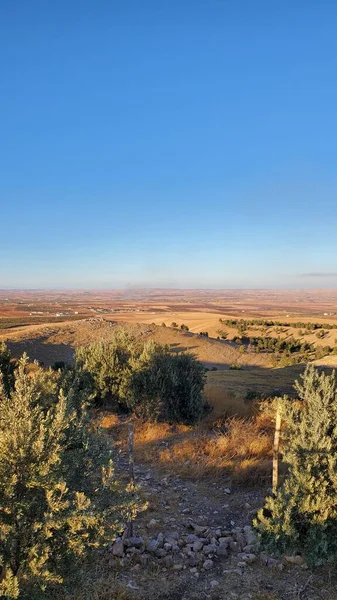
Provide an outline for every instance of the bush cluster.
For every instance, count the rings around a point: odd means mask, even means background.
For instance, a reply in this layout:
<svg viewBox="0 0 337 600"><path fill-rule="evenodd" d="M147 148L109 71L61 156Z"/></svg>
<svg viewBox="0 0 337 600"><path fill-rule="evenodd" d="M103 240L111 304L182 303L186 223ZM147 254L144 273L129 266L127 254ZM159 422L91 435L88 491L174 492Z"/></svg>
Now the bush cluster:
<svg viewBox="0 0 337 600"><path fill-rule="evenodd" d="M92 398L99 404L104 404L115 410L130 411L141 417L155 421L159 419L188 424L195 424L202 415L204 406L203 391L205 380L205 369L190 353L170 353L169 347L150 342L140 342L123 330L117 330L111 341L98 343L78 349L76 353L76 368L92 380Z"/></svg>

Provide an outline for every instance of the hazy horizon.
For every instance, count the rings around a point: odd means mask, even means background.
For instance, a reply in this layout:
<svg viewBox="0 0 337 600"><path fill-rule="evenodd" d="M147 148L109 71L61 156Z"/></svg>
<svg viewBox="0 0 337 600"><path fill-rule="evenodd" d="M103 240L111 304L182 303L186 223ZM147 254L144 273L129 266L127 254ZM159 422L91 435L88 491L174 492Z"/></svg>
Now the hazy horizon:
<svg viewBox="0 0 337 600"><path fill-rule="evenodd" d="M2 209L0 288L70 288L93 289L137 287L193 289L316 289L337 287L337 169L337 84L334 76L337 66L337 4L298 1L277 5L266 0L198 3L186 0L165 6L152 0L116 2L85 0L79 4L62 0L56 3L20 0L0 6L0 47L2 58L0 107L2 116L0 197Z"/></svg>

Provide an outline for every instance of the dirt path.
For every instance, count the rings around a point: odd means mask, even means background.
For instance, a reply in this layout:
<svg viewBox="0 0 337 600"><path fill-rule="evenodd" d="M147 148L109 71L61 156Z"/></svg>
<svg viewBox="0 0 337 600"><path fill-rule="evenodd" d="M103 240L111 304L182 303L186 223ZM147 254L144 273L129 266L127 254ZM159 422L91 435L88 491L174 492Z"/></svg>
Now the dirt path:
<svg viewBox="0 0 337 600"><path fill-rule="evenodd" d="M217 600L337 600L337 583L332 569L326 568L312 572L303 566L285 565L271 561L268 565L260 558L252 564L244 564L236 554L232 554L227 558L213 557L213 567L209 571L199 567L186 566L178 554L174 566L167 568L161 559L155 559L145 566L125 564L118 571L118 580L125 588L130 596L142 600L203 600L208 598ZM266 489L255 490L229 489L226 480L220 486L218 482L192 481L143 463L135 466L136 481L148 503L148 509L138 516L135 525L135 535L148 540L155 539L162 534L167 537L175 535L178 541L184 539L197 528L206 528L210 531L237 529L250 524L257 509L262 505ZM119 467L127 473L127 456L120 454Z"/></svg>

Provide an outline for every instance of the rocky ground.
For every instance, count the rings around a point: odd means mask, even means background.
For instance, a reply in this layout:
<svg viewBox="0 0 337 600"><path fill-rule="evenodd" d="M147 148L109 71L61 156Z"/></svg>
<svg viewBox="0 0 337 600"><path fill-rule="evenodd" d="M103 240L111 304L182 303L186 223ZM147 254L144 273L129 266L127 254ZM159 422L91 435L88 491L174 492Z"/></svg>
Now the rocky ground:
<svg viewBox="0 0 337 600"><path fill-rule="evenodd" d="M149 504L147 510L140 514L134 526L133 536L129 539L126 533L109 548L108 565L117 573L118 584L123 586L131 598L154 600L199 600L209 598L213 600L337 600L337 582L335 568L327 568L311 571L301 557L276 559L259 551L255 534L251 526L252 519L261 505L267 490L253 490L231 489L226 482L192 482L171 474L166 474L144 465L137 465L136 470L136 480Z"/></svg>

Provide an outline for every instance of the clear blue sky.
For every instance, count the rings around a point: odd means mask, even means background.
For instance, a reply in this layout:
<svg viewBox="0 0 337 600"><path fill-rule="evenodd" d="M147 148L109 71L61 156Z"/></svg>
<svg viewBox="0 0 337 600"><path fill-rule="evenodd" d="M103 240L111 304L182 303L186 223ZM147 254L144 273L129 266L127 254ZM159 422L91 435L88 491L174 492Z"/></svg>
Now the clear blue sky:
<svg viewBox="0 0 337 600"><path fill-rule="evenodd" d="M0 7L0 197L1 204L0 287L123 287L128 285L194 287L337 287L337 3L330 0L56 0L1 0Z"/></svg>

